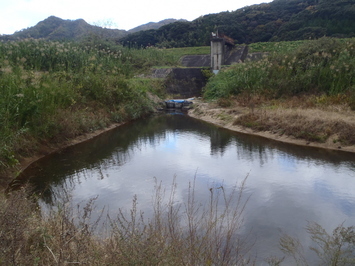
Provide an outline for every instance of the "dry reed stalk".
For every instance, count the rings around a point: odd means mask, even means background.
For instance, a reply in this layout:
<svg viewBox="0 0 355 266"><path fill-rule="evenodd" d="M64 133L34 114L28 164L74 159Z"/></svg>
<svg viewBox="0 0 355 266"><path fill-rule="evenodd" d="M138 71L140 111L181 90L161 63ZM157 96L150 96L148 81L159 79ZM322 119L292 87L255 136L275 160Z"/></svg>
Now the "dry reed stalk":
<svg viewBox="0 0 355 266"><path fill-rule="evenodd" d="M138 208L138 198L134 196L131 209L127 212L121 208L116 218L109 217L103 219L103 210L97 219L92 220L95 199L90 200L83 208L79 206L76 211L70 205L70 198L65 194L55 207L46 214L40 215L34 211L37 206L34 201L26 198L28 194L21 190L12 194L8 199L0 199L4 206L0 211L0 245L1 249L0 262L5 265L30 264L55 265L65 265L69 264L110 265L114 264L125 265L137 264L142 265L243 265L250 261L248 255L250 245L237 235L243 223L243 212L248 201L243 195L245 180L239 185L229 190L223 186L211 187L209 191L209 201L205 203L198 201L195 194L195 179L189 185L186 203L178 203L176 199L176 184L174 180L168 195L160 182L156 181L152 217L146 217ZM99 237L98 233L106 229L106 236Z"/></svg>

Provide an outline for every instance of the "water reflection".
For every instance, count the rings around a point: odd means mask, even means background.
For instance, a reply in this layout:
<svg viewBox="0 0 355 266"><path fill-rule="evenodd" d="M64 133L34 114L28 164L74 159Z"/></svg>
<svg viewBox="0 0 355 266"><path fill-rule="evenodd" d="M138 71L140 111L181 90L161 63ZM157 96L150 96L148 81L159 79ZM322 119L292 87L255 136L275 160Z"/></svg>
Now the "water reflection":
<svg viewBox="0 0 355 266"><path fill-rule="evenodd" d="M186 200L189 181L196 177L197 196L201 203L205 201L211 186L220 186L231 187L249 175L245 196L250 197L244 219L245 223L243 232L257 239L255 251L261 259L274 254L278 254L278 239L282 231L300 237L307 248L310 243L305 230L308 221L318 221L326 230L331 230L340 224L349 225L355 224L355 156L351 154L306 147L288 145L258 137L235 133L182 115L169 114L144 119L127 124L115 130L108 132L93 140L52 155L36 163L24 173L32 182L38 191L44 193L43 201L50 205L62 191L69 191L72 195L73 204L84 202L93 197L99 196L96 202L99 209L105 206L114 213L118 208L131 206L132 195L138 194L139 208L150 211L154 186L154 177L162 181L168 190L175 176L178 188L176 201L182 203Z"/></svg>

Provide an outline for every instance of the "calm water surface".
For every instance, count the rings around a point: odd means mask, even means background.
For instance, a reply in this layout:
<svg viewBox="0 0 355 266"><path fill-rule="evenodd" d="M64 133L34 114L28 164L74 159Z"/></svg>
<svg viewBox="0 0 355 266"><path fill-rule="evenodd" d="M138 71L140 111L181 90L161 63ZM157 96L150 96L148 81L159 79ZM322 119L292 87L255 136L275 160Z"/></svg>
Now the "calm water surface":
<svg viewBox="0 0 355 266"><path fill-rule="evenodd" d="M228 131L183 115L169 114L138 120L106 133L93 140L52 155L36 163L25 172L39 191L43 192L43 202L51 204L56 197L64 191L72 195L73 204L84 203L93 197L99 196L96 202L97 210L104 207L114 214L120 208L130 208L134 194L138 196L138 207L148 213L151 209L155 178L169 189L175 176L178 188L176 197L179 202L185 202L189 182L196 178L196 184L198 199L205 202L210 187L217 186L231 187L248 177L246 183L245 196L250 197L244 215L244 225L242 234L248 235L251 242L255 241L252 253L257 254L259 265L269 255L279 255L278 242L282 232L299 238L306 248L312 244L305 230L308 221L315 221L330 231L343 222L345 226L355 225L355 156L351 154L283 144L270 140ZM311 252L307 252L307 257L312 258Z"/></svg>

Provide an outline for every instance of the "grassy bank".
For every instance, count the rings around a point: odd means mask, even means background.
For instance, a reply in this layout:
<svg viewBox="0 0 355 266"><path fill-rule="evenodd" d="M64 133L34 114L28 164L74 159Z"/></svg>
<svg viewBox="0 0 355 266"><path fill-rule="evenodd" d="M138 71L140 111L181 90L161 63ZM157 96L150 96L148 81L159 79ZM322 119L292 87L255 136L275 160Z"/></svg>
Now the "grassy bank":
<svg viewBox="0 0 355 266"><path fill-rule="evenodd" d="M43 216L35 199L27 190L14 191L6 197L0 194L0 264L9 265L25 264L38 265L66 264L133 265L239 265L254 264L248 253L250 245L236 237L242 224L242 215L246 202L242 201L243 184L227 195L222 187L209 190L210 198L208 203L195 202L194 185L190 185L187 204L179 204L172 193L164 202L162 189L158 183L152 207L154 215L148 219L137 208L138 199L133 199L131 211L120 210L118 217L101 216L96 222L90 219L95 205L94 200L78 209L69 206L67 199L57 203L55 207ZM178 64L177 58L189 51L183 50L166 51L153 49L139 50L127 49L111 44L92 43L88 40L82 43L55 43L31 40L0 44L0 84L3 96L0 100L0 159L1 169L8 169L16 165L20 157L29 156L45 145L57 143L108 125L114 122L122 122L142 116L150 112L152 107L148 96L163 94L159 80L133 78L138 74L145 73L152 66ZM342 123L342 118L334 116L332 124L322 124L317 118L332 114L349 112L349 117L353 116L352 109L354 60L344 55L353 55L353 40L342 42L324 39L294 52L289 51L285 54L275 54L259 62L250 62L229 68L212 78L206 89L205 98L216 99L221 106L239 105L249 110L234 122L258 130L267 130L285 134L304 132L296 137L309 137L313 141L322 141L335 132L339 136L333 140L337 142L353 141L354 128L347 127L351 122ZM315 223L306 228L317 245L314 249L325 265L353 264L354 236L353 227L345 228L341 226L330 235ZM298 241L286 235L281 239L281 246L287 256L292 256L299 265L307 265ZM269 258L270 265L280 265L282 258ZM318 130L309 135L307 124ZM313 109L322 109L322 113L318 115ZM338 134L343 127L345 135Z"/></svg>
<svg viewBox="0 0 355 266"><path fill-rule="evenodd" d="M153 66L178 65L178 59L176 54L153 48L138 50L125 48L112 43L89 39L80 43L62 42L49 42L42 40L28 39L14 42L0 43L0 88L1 92L0 105L0 173L12 168L17 165L20 158L32 155L43 147L70 139L82 134L106 127L112 123L118 123L140 117L152 111L153 105L149 95L164 95L161 82L157 80L135 78L136 74L145 73Z"/></svg>
<svg viewBox="0 0 355 266"><path fill-rule="evenodd" d="M254 44L254 51L266 51L270 53L258 62L247 62L226 68L208 82L203 96L208 100L216 100L222 108L236 105L249 108L248 112L240 116L234 121L234 125L241 125L259 131L269 131L280 134L285 134L310 141L325 142L330 139L342 145L355 145L355 140L353 134L355 127L355 122L352 115L355 108L355 39L346 39L342 40L328 38L324 38L314 41L292 42L260 44Z"/></svg>
<svg viewBox="0 0 355 266"><path fill-rule="evenodd" d="M354 85L355 63L354 59L355 51L355 39L351 39L343 41L337 39L323 38L316 41L305 42L296 49L290 49L282 48L281 51L271 53L262 60L255 62L247 62L227 68L218 75L211 79L206 88L205 97L209 99L216 98L223 98L244 93L251 95L262 94L271 98L277 98L298 95L302 93L316 93L329 95L333 95L341 93L349 93L352 100L354 96Z"/></svg>
<svg viewBox="0 0 355 266"><path fill-rule="evenodd" d="M291 136L297 139L303 139L309 142L313 142L322 143L331 142L332 146L336 147L351 146L355 145L355 121L353 111L349 111L344 105L332 106L333 108L326 107L322 109L314 107L307 107L307 102L312 106L311 100L316 101L316 97L307 96L311 98L299 97L295 99L284 101L273 106L258 107L254 111L250 111L239 117L234 120L234 125L241 125L252 129L256 131L266 131L274 134ZM293 101L299 102L292 106Z"/></svg>

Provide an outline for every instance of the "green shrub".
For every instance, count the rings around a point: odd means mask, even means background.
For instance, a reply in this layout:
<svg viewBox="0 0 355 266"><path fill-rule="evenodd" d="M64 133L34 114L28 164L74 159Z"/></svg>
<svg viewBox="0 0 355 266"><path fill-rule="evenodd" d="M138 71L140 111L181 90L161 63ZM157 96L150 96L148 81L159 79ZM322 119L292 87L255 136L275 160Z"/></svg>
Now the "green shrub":
<svg viewBox="0 0 355 266"><path fill-rule="evenodd" d="M331 95L342 93L346 93L353 88L355 81L355 39L342 40L329 38L322 38L315 41L307 41L294 50L287 50L284 52L275 52L258 62L247 62L235 65L223 70L209 81L206 87L204 95L208 99L229 97L231 95L236 95L242 93L247 93L251 94L268 92L267 94L275 97L279 97L283 95L290 96L302 93L307 93L322 92Z"/></svg>
<svg viewBox="0 0 355 266"><path fill-rule="evenodd" d="M105 126L111 122L121 122L125 120L134 119L146 114L152 110L152 104L147 98L146 93L161 93L161 86L156 82L149 82L133 84L132 79L135 74L146 71L153 65L177 65L178 59L171 53L158 49L131 49L112 43L98 40L78 42L51 42L43 40L28 39L12 42L0 42L0 147L6 145L7 149L18 158L23 152L35 149L38 143L57 141L63 140ZM10 166L7 153L2 149L0 153L0 168ZM29 138L33 144L28 143Z"/></svg>

